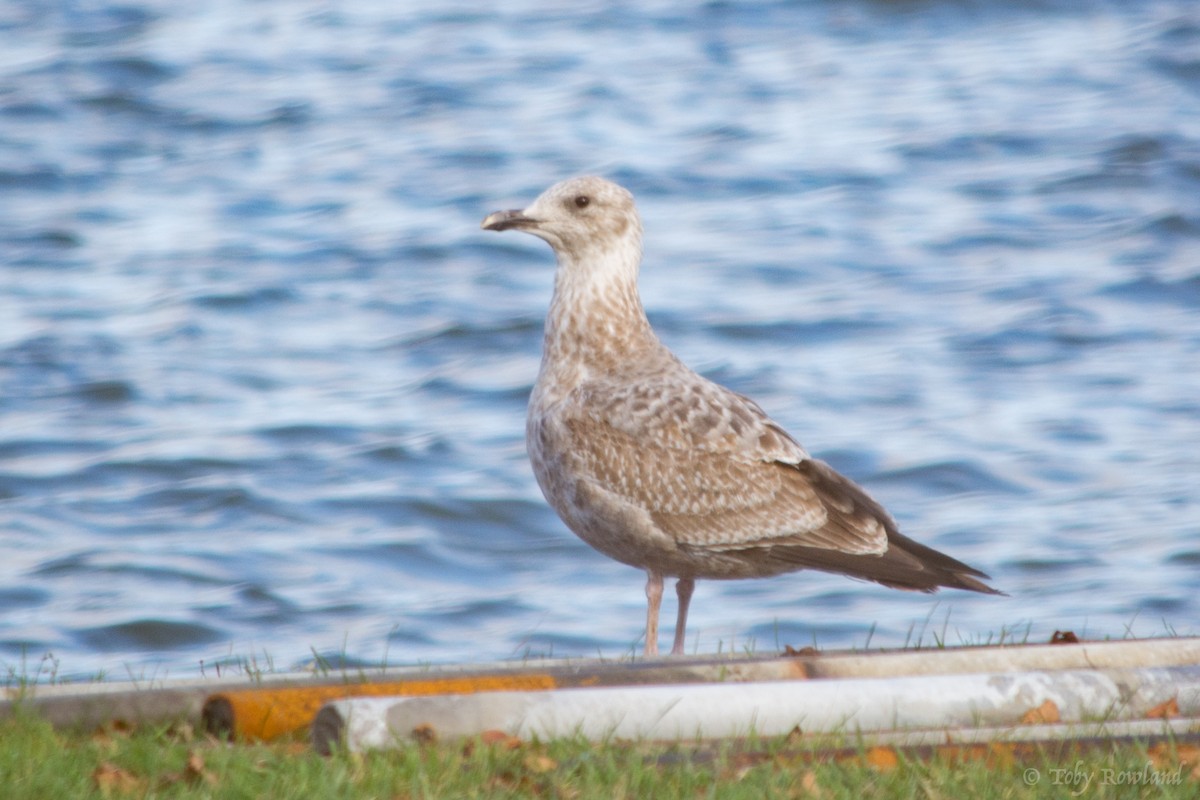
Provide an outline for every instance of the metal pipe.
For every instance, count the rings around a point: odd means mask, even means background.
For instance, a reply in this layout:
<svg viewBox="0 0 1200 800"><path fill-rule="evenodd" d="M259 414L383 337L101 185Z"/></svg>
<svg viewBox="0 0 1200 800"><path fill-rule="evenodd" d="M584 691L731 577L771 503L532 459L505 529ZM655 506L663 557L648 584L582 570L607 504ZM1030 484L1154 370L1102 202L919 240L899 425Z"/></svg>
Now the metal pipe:
<svg viewBox="0 0 1200 800"><path fill-rule="evenodd" d="M319 713L312 727L313 745L323 753L344 745L354 751L404 744L417 729L443 736L469 736L496 729L522 738L585 737L598 740L613 738L653 739L734 738L753 734L769 736L785 734L797 728L806 733L849 733L1019 725L1024 714L1050 700L1063 722L1140 719L1153 707L1174 698L1182 716L1200 716L1200 664L1186 667L1048 671L726 684L665 685L428 697L347 699L330 703Z"/></svg>

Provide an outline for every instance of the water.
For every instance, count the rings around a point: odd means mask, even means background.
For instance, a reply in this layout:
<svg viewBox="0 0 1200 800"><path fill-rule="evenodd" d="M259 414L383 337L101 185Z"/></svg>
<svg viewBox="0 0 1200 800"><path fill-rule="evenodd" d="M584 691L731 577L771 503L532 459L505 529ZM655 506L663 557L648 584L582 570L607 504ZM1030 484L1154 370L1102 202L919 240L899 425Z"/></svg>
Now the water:
<svg viewBox="0 0 1200 800"><path fill-rule="evenodd" d="M1067 3L859 2L520 4L223 2L97 1L0 8L0 667L26 673L181 675L244 658L286 669L318 656L364 664L627 653L639 645L643 576L588 550L544 506L524 457L523 418L551 284L552 256L540 241L478 230L486 212L525 203L553 181L582 172L603 172L635 191L648 229L643 295L659 333L690 365L755 398L810 449L866 485L915 537L988 571L1011 598L911 595L811 572L758 582L700 583L688 648L898 645L910 637L980 642L1009 631L1039 641L1058 628L1093 637L1196 632L1200 595L1200 14L1192 2Z"/></svg>

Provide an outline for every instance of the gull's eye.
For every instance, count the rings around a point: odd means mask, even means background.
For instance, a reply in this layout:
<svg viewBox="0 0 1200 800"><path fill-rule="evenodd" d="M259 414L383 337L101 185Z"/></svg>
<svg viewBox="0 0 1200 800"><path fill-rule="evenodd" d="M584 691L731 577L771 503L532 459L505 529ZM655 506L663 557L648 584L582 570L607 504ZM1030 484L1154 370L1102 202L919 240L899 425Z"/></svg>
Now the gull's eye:
<svg viewBox="0 0 1200 800"><path fill-rule="evenodd" d="M579 195L574 198L574 202L576 206L581 209L587 207L591 201L589 197L585 195Z"/></svg>

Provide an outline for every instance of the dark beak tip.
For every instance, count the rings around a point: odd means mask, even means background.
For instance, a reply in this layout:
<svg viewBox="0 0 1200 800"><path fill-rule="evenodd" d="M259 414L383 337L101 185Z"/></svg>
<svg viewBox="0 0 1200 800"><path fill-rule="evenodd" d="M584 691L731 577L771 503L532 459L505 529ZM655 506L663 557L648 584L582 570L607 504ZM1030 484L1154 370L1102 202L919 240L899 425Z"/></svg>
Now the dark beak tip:
<svg viewBox="0 0 1200 800"><path fill-rule="evenodd" d="M525 216L520 210L506 210L492 213L483 219L480 227L485 230L502 231L530 225L535 221Z"/></svg>

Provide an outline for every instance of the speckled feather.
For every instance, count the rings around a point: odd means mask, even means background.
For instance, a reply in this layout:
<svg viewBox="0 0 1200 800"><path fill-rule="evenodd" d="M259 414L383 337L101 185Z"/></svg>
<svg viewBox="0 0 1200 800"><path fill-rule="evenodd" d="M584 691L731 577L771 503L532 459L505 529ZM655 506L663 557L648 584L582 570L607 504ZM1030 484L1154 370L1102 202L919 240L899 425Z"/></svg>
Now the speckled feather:
<svg viewBox="0 0 1200 800"><path fill-rule="evenodd" d="M527 445L536 478L549 503L576 534L611 558L646 569L653 580L672 576L689 579L761 577L804 568L825 569L899 588L933 591L940 585L995 593L976 578L985 574L900 535L890 516L859 487L810 455L754 402L695 373L670 353L651 330L636 289L643 230L630 193L603 179L584 176L548 188L528 209L491 214L482 225L492 230L520 229L545 239L554 249L558 260L554 293L546 323L543 359L527 413ZM687 605L681 588L681 611L676 646L678 652ZM651 598L651 627L656 624L655 598Z"/></svg>

